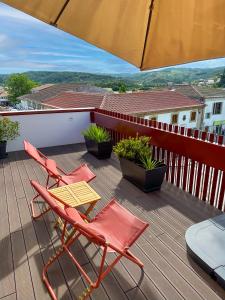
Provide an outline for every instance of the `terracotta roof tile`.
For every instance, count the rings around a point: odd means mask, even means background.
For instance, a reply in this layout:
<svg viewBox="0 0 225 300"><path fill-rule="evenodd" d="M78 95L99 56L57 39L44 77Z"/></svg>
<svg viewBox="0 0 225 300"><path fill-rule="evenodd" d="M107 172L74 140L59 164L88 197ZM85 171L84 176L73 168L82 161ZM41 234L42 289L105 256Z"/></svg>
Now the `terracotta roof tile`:
<svg viewBox="0 0 225 300"><path fill-rule="evenodd" d="M104 96L104 94L96 93L81 93L83 92L78 93L74 92L65 92L53 97L48 99L44 101L44 105L45 104L52 106L63 108L75 108L94 107L99 108L103 100Z"/></svg>
<svg viewBox="0 0 225 300"><path fill-rule="evenodd" d="M156 112L174 109L177 109L185 107L200 107L203 105L197 100L191 99L177 92L173 91L150 91L146 92L141 92L143 93L138 92L134 93L118 94L109 94L105 96L103 101L101 105L101 108L108 110L114 111L127 114L137 113L152 112Z"/></svg>
<svg viewBox="0 0 225 300"><path fill-rule="evenodd" d="M29 100L43 103L50 98L54 97L60 94L61 93L69 91L79 92L96 93L105 93L105 90L97 87L88 85L88 84L68 83L64 83L62 84L55 84L45 88L35 93L27 94L20 97L20 99L25 99Z"/></svg>
<svg viewBox="0 0 225 300"><path fill-rule="evenodd" d="M95 107L127 114L131 114L149 112L156 112L169 110L174 109L179 109L191 107L201 107L202 105L200 102L194 99L191 99L177 92L176 91L165 91L156 91L140 92L120 94L110 94L88 93L79 93L70 91L61 93L44 101L44 104L55 107L68 108Z"/></svg>

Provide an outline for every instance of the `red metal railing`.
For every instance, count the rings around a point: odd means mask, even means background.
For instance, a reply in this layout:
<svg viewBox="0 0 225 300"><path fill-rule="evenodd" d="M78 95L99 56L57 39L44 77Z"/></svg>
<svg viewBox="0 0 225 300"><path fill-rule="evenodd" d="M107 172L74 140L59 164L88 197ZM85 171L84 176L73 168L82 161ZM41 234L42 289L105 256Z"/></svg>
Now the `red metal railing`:
<svg viewBox="0 0 225 300"><path fill-rule="evenodd" d="M122 139L130 136L143 135L152 136L151 142L153 146L153 154L155 159L163 160L169 167L166 176L167 181L188 192L202 200L207 202L221 210L225 210L225 149L223 136L218 136L208 133L176 126L169 124L153 121L109 111L97 109L92 113L92 121L101 126L107 129L110 133L114 142L115 143Z"/></svg>

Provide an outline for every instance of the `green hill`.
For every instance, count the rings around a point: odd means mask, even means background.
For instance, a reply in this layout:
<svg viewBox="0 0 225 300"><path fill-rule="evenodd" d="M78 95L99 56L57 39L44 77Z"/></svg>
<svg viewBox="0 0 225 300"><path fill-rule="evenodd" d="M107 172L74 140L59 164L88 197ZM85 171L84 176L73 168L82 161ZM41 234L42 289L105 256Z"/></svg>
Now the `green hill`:
<svg viewBox="0 0 225 300"><path fill-rule="evenodd" d="M117 86L121 82L126 84L128 88L134 89L143 87L144 88L148 88L166 85L171 82L177 84L184 83L195 83L199 81L204 80L215 78L219 76L223 73L224 67L218 68L199 69L187 68L169 68L157 71L141 72L133 74L97 74L77 72L58 72L36 71L31 71L25 73L33 80L40 84L51 83L69 83L73 82L82 83L87 83L92 85L96 85L102 87L113 87ZM9 75L0 75L0 85L3 85Z"/></svg>

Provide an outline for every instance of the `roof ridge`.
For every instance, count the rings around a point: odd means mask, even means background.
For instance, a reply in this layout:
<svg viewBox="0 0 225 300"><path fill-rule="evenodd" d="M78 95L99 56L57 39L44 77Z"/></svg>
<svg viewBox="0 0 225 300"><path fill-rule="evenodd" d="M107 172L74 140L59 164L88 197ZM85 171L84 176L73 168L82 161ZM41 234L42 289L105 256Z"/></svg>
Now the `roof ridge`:
<svg viewBox="0 0 225 300"><path fill-rule="evenodd" d="M198 88L192 85L191 86L197 94L198 94L203 98L204 98L203 94L198 90L196 89Z"/></svg>

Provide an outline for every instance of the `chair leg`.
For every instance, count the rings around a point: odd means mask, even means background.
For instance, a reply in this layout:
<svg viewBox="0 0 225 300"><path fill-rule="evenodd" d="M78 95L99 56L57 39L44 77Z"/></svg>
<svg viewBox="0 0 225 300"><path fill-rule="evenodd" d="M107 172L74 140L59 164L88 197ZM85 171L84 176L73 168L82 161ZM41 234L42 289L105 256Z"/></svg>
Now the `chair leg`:
<svg viewBox="0 0 225 300"><path fill-rule="evenodd" d="M145 267L144 266L144 264L135 256L128 250L126 252L127 256L126 257L130 260L136 264L141 268Z"/></svg>
<svg viewBox="0 0 225 300"><path fill-rule="evenodd" d="M53 300L58 300L47 278L47 270L57 258L65 252L66 252L72 261L77 267L80 272L84 277L87 281L89 285L78 298L80 300L85 300L89 297L93 290L98 288L100 284L122 257L126 257L138 265L143 268L142 262L131 253L127 249L126 253L120 253L111 264L107 266L105 270L103 270L104 268L107 251L107 246L104 247L102 258L97 280L94 283L70 251L69 249L72 244L78 239L81 234L79 232L76 236L72 236L65 244L64 241L64 236L65 232L66 224L65 224L61 239L62 245L55 255L51 256L48 262L44 267L42 277L45 284Z"/></svg>
<svg viewBox="0 0 225 300"><path fill-rule="evenodd" d="M36 214L35 211L34 204L36 200L40 195L38 193L31 201L30 203L31 207L32 217L33 219L37 219L39 218L46 213L52 209L48 208L47 208L43 210L40 214Z"/></svg>
<svg viewBox="0 0 225 300"><path fill-rule="evenodd" d="M49 259L47 263L44 267L42 274L42 279L46 286L53 300L58 300L58 299L49 282L47 276L47 272L48 268L52 265L55 260L64 253L64 249L62 245L56 252L56 254L52 255Z"/></svg>

